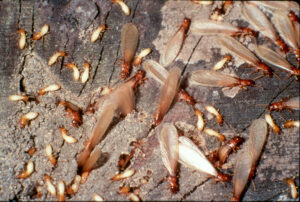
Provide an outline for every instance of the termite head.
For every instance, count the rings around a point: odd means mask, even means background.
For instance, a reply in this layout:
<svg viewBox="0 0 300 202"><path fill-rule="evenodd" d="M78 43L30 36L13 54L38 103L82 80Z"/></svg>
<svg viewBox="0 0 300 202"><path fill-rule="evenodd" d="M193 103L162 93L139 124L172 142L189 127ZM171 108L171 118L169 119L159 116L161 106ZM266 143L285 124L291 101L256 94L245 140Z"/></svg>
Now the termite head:
<svg viewBox="0 0 300 202"><path fill-rule="evenodd" d="M241 86L245 87L246 86L255 86L255 81L248 79L240 79L239 81Z"/></svg>
<svg viewBox="0 0 300 202"><path fill-rule="evenodd" d="M260 69L263 73L264 74L269 76L270 79L272 76L272 71L270 67L265 64L261 62L259 62L258 65Z"/></svg>
<svg viewBox="0 0 300 202"><path fill-rule="evenodd" d="M299 22L299 20L295 13L292 11L290 11L288 15L288 17L289 17L291 21L298 22Z"/></svg>
<svg viewBox="0 0 300 202"><path fill-rule="evenodd" d="M219 172L215 179L215 182L222 181L231 182L231 176L228 175L223 173Z"/></svg>
<svg viewBox="0 0 300 202"><path fill-rule="evenodd" d="M290 69L294 72L292 74L296 76L299 76L300 74L300 69L298 69L293 67Z"/></svg>
<svg viewBox="0 0 300 202"><path fill-rule="evenodd" d="M249 28L243 27L241 27L239 28L242 35L250 35L254 37L257 37L258 33L255 31Z"/></svg>
<svg viewBox="0 0 300 202"><path fill-rule="evenodd" d="M280 38L279 37L276 41L277 44L281 51L282 51L286 54L289 50L288 46L286 45L284 41Z"/></svg>
<svg viewBox="0 0 300 202"><path fill-rule="evenodd" d="M131 69L131 64L127 62L123 61L122 60L121 68L122 66L122 71L120 73L120 77L123 79L125 79L129 77Z"/></svg>
<svg viewBox="0 0 300 202"><path fill-rule="evenodd" d="M185 30L185 34L186 33L190 25L191 21L190 19L185 17L181 26L183 26L181 27Z"/></svg>
<svg viewBox="0 0 300 202"><path fill-rule="evenodd" d="M188 94L185 90L182 89L179 94L179 99L182 100L186 101L187 104L194 106L195 104L195 100L189 95Z"/></svg>
<svg viewBox="0 0 300 202"><path fill-rule="evenodd" d="M179 191L177 176L169 176L168 180L169 182L170 188L172 193L175 194Z"/></svg>
<svg viewBox="0 0 300 202"><path fill-rule="evenodd" d="M160 124L162 120L162 118L159 112L155 114L154 113L154 118L155 124L156 126Z"/></svg>
<svg viewBox="0 0 300 202"><path fill-rule="evenodd" d="M233 138L228 142L228 145L233 148L237 146L243 142L244 140L244 138L237 136Z"/></svg>
<svg viewBox="0 0 300 202"><path fill-rule="evenodd" d="M277 103L272 103L267 106L267 109L270 111L275 110L276 111L280 110L279 111L283 110L283 107L282 102L275 102Z"/></svg>
<svg viewBox="0 0 300 202"><path fill-rule="evenodd" d="M230 198L231 201L236 202L240 201L240 198L236 196L232 196L234 197Z"/></svg>

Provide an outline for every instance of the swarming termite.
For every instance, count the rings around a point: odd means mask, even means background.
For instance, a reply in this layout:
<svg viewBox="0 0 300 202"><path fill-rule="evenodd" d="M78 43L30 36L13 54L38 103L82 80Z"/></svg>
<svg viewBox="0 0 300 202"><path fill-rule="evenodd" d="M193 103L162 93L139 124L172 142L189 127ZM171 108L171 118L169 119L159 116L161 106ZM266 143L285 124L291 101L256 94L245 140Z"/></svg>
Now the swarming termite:
<svg viewBox="0 0 300 202"><path fill-rule="evenodd" d="M65 182L62 180L60 180L57 184L57 200L60 201L65 201Z"/></svg>
<svg viewBox="0 0 300 202"><path fill-rule="evenodd" d="M69 69L72 69L73 71L73 79L76 81L78 81L80 76L80 73L77 67L74 63L68 63L67 65L66 63L66 67Z"/></svg>
<svg viewBox="0 0 300 202"><path fill-rule="evenodd" d="M202 112L201 112L197 109L195 109L194 112L197 117L197 122L196 126L197 124L197 129L200 131L202 131L204 127L204 121Z"/></svg>
<svg viewBox="0 0 300 202"><path fill-rule="evenodd" d="M21 128L25 128L25 127L28 123L29 122L35 119L39 114L36 112L30 112L22 116L20 120L20 124Z"/></svg>
<svg viewBox="0 0 300 202"><path fill-rule="evenodd" d="M233 184L234 188L232 201L239 201L246 186L249 180L253 177L256 165L261 153L266 140L267 134L267 125L264 119L257 119L252 122L250 129L250 134L248 148L242 151L238 155L235 166L233 180Z"/></svg>
<svg viewBox="0 0 300 202"><path fill-rule="evenodd" d="M168 76L161 91L157 111L154 118L155 118L155 124L158 125L162 120L164 116L167 112L169 109L178 90L181 73L181 70L177 67L173 67L170 71Z"/></svg>
<svg viewBox="0 0 300 202"><path fill-rule="evenodd" d="M44 181L47 187L48 192L53 196L56 196L56 189L52 182L51 177L47 174L45 174L44 177Z"/></svg>
<svg viewBox="0 0 300 202"><path fill-rule="evenodd" d="M288 49L288 48L281 38L279 37L270 21L269 20L265 15L257 6L252 4L253 3L248 3L244 2L242 12L245 17L256 30L261 32L261 33L269 38L277 44L284 53L287 53Z"/></svg>
<svg viewBox="0 0 300 202"><path fill-rule="evenodd" d="M66 129L62 127L59 128L60 132L60 133L65 141L68 143L73 144L71 143L76 143L78 140L75 138L69 135Z"/></svg>
<svg viewBox="0 0 300 202"><path fill-rule="evenodd" d="M283 109L292 110L290 109L296 110L300 110L300 97L295 97L291 98L283 98L281 101L272 103L267 106L268 110L270 111L274 110L275 111L282 111Z"/></svg>
<svg viewBox="0 0 300 202"><path fill-rule="evenodd" d="M42 30L38 33L35 33L33 36L33 40L38 40L42 38L43 36L47 34L49 30L49 26L46 24L40 29Z"/></svg>
<svg viewBox="0 0 300 202"><path fill-rule="evenodd" d="M116 181L128 178L135 174L135 170L133 169L128 169L121 173L119 173L113 176L112 180L115 181Z"/></svg>
<svg viewBox="0 0 300 202"><path fill-rule="evenodd" d="M284 127L287 128L295 127L299 128L300 126L300 121L299 120L295 121L289 120L290 121L286 121L284 124Z"/></svg>
<svg viewBox="0 0 300 202"><path fill-rule="evenodd" d="M18 32L20 35L19 41L18 44L20 50L24 49L26 45L26 34L24 30L23 29L19 29Z"/></svg>
<svg viewBox="0 0 300 202"><path fill-rule="evenodd" d="M270 114L266 113L268 114L265 114L265 120L274 131L278 134L280 134L280 129L276 124L272 118Z"/></svg>
<svg viewBox="0 0 300 202"><path fill-rule="evenodd" d="M57 62L58 57L66 57L67 56L66 52L62 51L59 51L57 52L53 55L51 56L48 62L49 67L50 66Z"/></svg>
<svg viewBox="0 0 300 202"><path fill-rule="evenodd" d="M123 57L122 64L121 63L122 70L120 73L121 78L125 79L130 75L132 66L132 63L137 47L139 36L138 30L135 25L131 23L126 23L128 24L123 25L122 29L121 38L121 45Z"/></svg>
<svg viewBox="0 0 300 202"><path fill-rule="evenodd" d="M210 105L206 105L205 108L209 113L213 114L216 118L216 121L220 124L218 125L222 125L223 123L223 117L219 112L219 110L218 110L214 107Z"/></svg>
<svg viewBox="0 0 300 202"><path fill-rule="evenodd" d="M256 53L260 58L276 67L280 68L282 70L287 72L291 75L299 76L300 74L300 69L295 68L284 58L282 56L271 49L264 45L259 45L261 46L257 46L255 51Z"/></svg>
<svg viewBox="0 0 300 202"><path fill-rule="evenodd" d="M165 49L162 53L160 57L160 64L165 67L166 66L167 66L173 62L180 52L180 50L181 50L189 28L191 20L187 18L184 18L183 22L179 29L177 31L167 43L165 47Z"/></svg>
<svg viewBox="0 0 300 202"><path fill-rule="evenodd" d="M62 87L58 84L51 84L51 85L41 88L38 93L39 97L41 95L47 94L45 93L56 91L60 89Z"/></svg>
<svg viewBox="0 0 300 202"><path fill-rule="evenodd" d="M214 65L213 70L218 70L224 67L225 63L229 62L232 58L231 55L228 54L224 56L224 58L219 61Z"/></svg>
<svg viewBox="0 0 300 202"><path fill-rule="evenodd" d="M68 113L68 118L69 116L72 120L72 125L75 127L77 127L81 125L82 123L82 110L77 106L70 102L61 100L59 101L58 101L57 105L61 105L65 107L66 112Z"/></svg>
<svg viewBox="0 0 300 202"><path fill-rule="evenodd" d="M103 24L99 26L98 25L97 29L94 30L91 36L91 42L95 42L96 41L101 37L102 37L103 34L107 28L105 24Z"/></svg>
<svg viewBox="0 0 300 202"><path fill-rule="evenodd" d="M141 63L143 58L150 54L151 53L151 49L149 48L148 48L141 50L142 51L138 54L139 55L135 57L133 64L135 66L139 66Z"/></svg>
<svg viewBox="0 0 300 202"><path fill-rule="evenodd" d="M196 20L191 23L191 33L195 34L196 35L225 35L233 36L240 35L248 35L257 36L256 32L248 28L240 28L233 25L229 23L216 21L205 19L199 19L201 20Z"/></svg>
<svg viewBox="0 0 300 202"><path fill-rule="evenodd" d="M238 146L245 140L241 137L237 136L228 141L227 143L220 147L219 151L218 149L218 153L219 165L221 166L225 163L229 155L232 151L236 152L239 148Z"/></svg>
<svg viewBox="0 0 300 202"><path fill-rule="evenodd" d="M56 166L57 161L56 160L55 156L53 154L53 150L51 144L47 144L46 149L45 147L45 152L49 159L49 160L53 166Z"/></svg>
<svg viewBox="0 0 300 202"><path fill-rule="evenodd" d="M90 64L87 62L86 61L83 65L84 70L82 74L81 75L81 83L83 83L83 84L87 82L89 78Z"/></svg>
<svg viewBox="0 0 300 202"><path fill-rule="evenodd" d="M265 74L266 74L270 77L272 77L272 72L270 68L259 60L253 53L239 42L233 38L231 37L224 36L222 37L218 37L218 42L221 46L225 48L233 54L239 57L243 60L249 63L253 66L256 67L256 71L260 70Z"/></svg>
<svg viewBox="0 0 300 202"><path fill-rule="evenodd" d="M179 162L184 165L191 168L195 169L199 171L207 174L215 178L215 181L225 181L229 182L231 181L231 177L216 170L215 168L202 152L189 138L182 136L178 138L179 142L179 149L178 147L179 153Z"/></svg>
<svg viewBox="0 0 300 202"><path fill-rule="evenodd" d="M123 12L125 13L123 14L130 15L130 8L125 4L123 0L112 0L112 2L118 4Z"/></svg>
<svg viewBox="0 0 300 202"><path fill-rule="evenodd" d="M30 176L34 171L34 162L31 160L30 159L26 165L26 167L25 171L23 171L16 177L19 179L24 179Z"/></svg>
<svg viewBox="0 0 300 202"><path fill-rule="evenodd" d="M172 193L177 193L179 189L177 179L177 164L179 156L178 151L179 148L178 143L178 134L177 130L174 125L170 123L165 123L167 124L164 124L160 132L158 137L159 141L162 159L164 165L168 172L169 176L169 179L168 177L170 188Z"/></svg>
<svg viewBox="0 0 300 202"><path fill-rule="evenodd" d="M208 135L217 137L219 140L223 142L226 141L226 137L222 134L214 130L209 128L205 128L204 130L204 134L205 133Z"/></svg>
<svg viewBox="0 0 300 202"><path fill-rule="evenodd" d="M192 72L188 80L190 84L194 85L198 85L210 87L229 87L231 88L237 86L241 88L245 88L248 86L254 86L255 82L252 80L247 79L243 79L236 77L230 76L230 75L214 71L208 70L198 70L193 72Z"/></svg>
<svg viewBox="0 0 300 202"><path fill-rule="evenodd" d="M290 192L293 199L296 199L298 197L298 193L297 188L293 179L288 178L287 177L286 182L290 188Z"/></svg>

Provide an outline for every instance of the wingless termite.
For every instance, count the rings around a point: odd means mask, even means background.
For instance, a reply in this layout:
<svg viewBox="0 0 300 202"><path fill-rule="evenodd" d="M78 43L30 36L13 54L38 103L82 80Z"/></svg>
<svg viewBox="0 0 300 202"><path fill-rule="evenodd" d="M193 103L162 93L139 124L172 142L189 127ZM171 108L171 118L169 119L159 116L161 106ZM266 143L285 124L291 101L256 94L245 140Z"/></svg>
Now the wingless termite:
<svg viewBox="0 0 300 202"><path fill-rule="evenodd" d="M75 138L69 135L67 131L64 127L60 127L59 129L60 133L65 141L68 143L72 144L77 142L78 140Z"/></svg>
<svg viewBox="0 0 300 202"><path fill-rule="evenodd" d="M77 106L70 102L61 100L57 102L58 107L59 105L64 106L65 109L68 114L68 118L69 116L72 120L72 126L77 127L79 127L82 123L82 110Z"/></svg>
<svg viewBox="0 0 300 202"><path fill-rule="evenodd" d="M67 65L66 63L66 67L69 69L72 69L73 73L73 79L76 81L78 81L80 76L80 73L77 67L74 63L68 63Z"/></svg>
<svg viewBox="0 0 300 202"><path fill-rule="evenodd" d="M243 60L250 64L256 68L256 71L260 70L265 74L266 74L270 77L272 77L272 72L270 68L259 60L249 49L244 46L239 42L233 38L232 37L222 36L223 37L218 37L218 39L217 40L220 45L225 48L233 54L239 57Z"/></svg>
<svg viewBox="0 0 300 202"><path fill-rule="evenodd" d="M49 159L49 160L53 166L56 166L57 161L56 160L55 156L53 154L53 149L51 145L52 144L47 144L46 149L45 147L45 152Z"/></svg>
<svg viewBox="0 0 300 202"><path fill-rule="evenodd" d="M286 182L290 188L290 192L293 199L296 199L298 195L298 193L297 188L293 179L288 178L287 177Z"/></svg>
<svg viewBox="0 0 300 202"><path fill-rule="evenodd" d="M84 84L88 81L89 77L90 68L90 64L87 62L86 61L83 65L84 70L82 74L81 75L81 83Z"/></svg>
<svg viewBox="0 0 300 202"><path fill-rule="evenodd" d="M51 56L48 62L49 67L50 66L57 62L58 57L66 57L67 55L67 53L63 51L59 51L57 52L53 55Z"/></svg>
<svg viewBox="0 0 300 202"><path fill-rule="evenodd" d="M97 41L100 37L102 37L103 34L107 28L105 24L98 26L97 29L94 30L91 36L91 42L93 42Z"/></svg>
<svg viewBox="0 0 300 202"><path fill-rule="evenodd" d="M176 58L180 52L181 50L189 28L191 20L187 18L184 18L183 22L179 29L177 31L167 43L165 47L165 49L162 53L160 57L160 64L165 67L172 63Z"/></svg>
<svg viewBox="0 0 300 202"><path fill-rule="evenodd" d="M213 114L216 118L216 121L220 124L218 125L222 125L223 123L223 117L220 113L219 110L218 110L214 107L210 105L206 105L205 108L209 113Z"/></svg>
<svg viewBox="0 0 300 202"><path fill-rule="evenodd" d="M289 120L290 121L286 121L284 124L284 127L287 128L295 127L299 128L300 126L300 122L298 119L297 121Z"/></svg>
<svg viewBox="0 0 300 202"><path fill-rule="evenodd" d="M19 179L24 179L30 176L34 171L34 162L31 160L30 159L26 165L26 167L25 171L23 171L16 177Z"/></svg>
<svg viewBox="0 0 300 202"><path fill-rule="evenodd" d="M121 63L122 70L120 73L120 77L124 79L128 78L131 72L132 64L137 47L139 36L139 34L138 30L135 25L131 23L126 23L128 24L123 25L122 29L121 38L121 45L123 56L122 65Z"/></svg>
<svg viewBox="0 0 300 202"><path fill-rule="evenodd" d="M139 56L136 56L134 60L133 65L137 67L138 66L141 64L143 58L150 54L151 53L151 49L149 48L148 48L141 50L141 52L137 55Z"/></svg>
<svg viewBox="0 0 300 202"><path fill-rule="evenodd" d="M65 182L62 180L60 180L57 184L57 200L60 201L65 201Z"/></svg>
<svg viewBox="0 0 300 202"><path fill-rule="evenodd" d="M39 96L46 94L46 93L56 91L60 89L62 87L58 84L51 84L51 85L44 87L39 90L38 95Z"/></svg>
<svg viewBox="0 0 300 202"><path fill-rule="evenodd" d="M18 44L20 50L23 50L25 48L26 44L26 34L24 30L23 29L19 29L18 32L20 35L19 41Z"/></svg>
<svg viewBox="0 0 300 202"><path fill-rule="evenodd" d="M178 134L177 130L174 125L170 123L165 123L167 124L164 124L158 136L159 141L160 145L161 154L163 163L168 172L169 176L169 182L170 188L172 193L177 193L179 189L177 177L177 164L179 156L178 151L179 147L178 144Z"/></svg>
<svg viewBox="0 0 300 202"><path fill-rule="evenodd" d="M53 196L56 196L57 192L56 193L56 189L52 182L51 177L47 174L45 174L44 177L44 181L47 187L48 192Z"/></svg>
<svg viewBox="0 0 300 202"><path fill-rule="evenodd" d="M234 186L232 201L239 201L249 180L251 180L254 174L257 162L260 156L267 137L267 125L264 119L257 119L252 122L250 129L250 134L248 148L242 151L238 155L235 166L233 180L233 188Z"/></svg>
<svg viewBox="0 0 300 202"><path fill-rule="evenodd" d="M42 38L43 36L47 34L49 30L49 26L46 24L40 29L42 30L38 33L35 33L33 36L33 40L38 40Z"/></svg>
<svg viewBox="0 0 300 202"><path fill-rule="evenodd" d="M292 110L300 110L300 97L295 97L291 98L283 98L281 101L272 103L268 105L267 109L270 111L282 111L283 109Z"/></svg>
<svg viewBox="0 0 300 202"><path fill-rule="evenodd" d="M280 134L280 129L276 124L270 114L266 113L268 114L265 114L265 120L274 131L278 134Z"/></svg>
<svg viewBox="0 0 300 202"><path fill-rule="evenodd" d="M228 54L224 56L224 58L219 61L214 65L213 70L218 70L224 67L224 65L232 59L231 55Z"/></svg>
<svg viewBox="0 0 300 202"><path fill-rule="evenodd" d="M112 0L112 2L118 4L120 7L124 14L129 15L130 15L130 10L128 6L127 7L127 3L126 5L123 0Z"/></svg>
<svg viewBox="0 0 300 202"><path fill-rule="evenodd" d="M22 116L20 120L20 124L21 128L25 128L25 127L28 123L36 118L38 117L36 116L40 115L36 112L30 112Z"/></svg>
<svg viewBox="0 0 300 202"><path fill-rule="evenodd" d="M208 135L213 136L219 139L221 142L225 142L226 141L226 137L222 134L214 130L209 128L205 128L204 130L204 134L205 133Z"/></svg>

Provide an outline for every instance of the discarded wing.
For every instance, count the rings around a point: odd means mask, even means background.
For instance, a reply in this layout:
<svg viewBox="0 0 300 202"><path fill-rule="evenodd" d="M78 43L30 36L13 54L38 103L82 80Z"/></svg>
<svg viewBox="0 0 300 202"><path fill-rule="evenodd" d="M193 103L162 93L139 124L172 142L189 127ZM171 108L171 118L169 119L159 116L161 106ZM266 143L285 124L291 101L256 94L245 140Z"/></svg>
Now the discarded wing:
<svg viewBox="0 0 300 202"><path fill-rule="evenodd" d="M271 9L278 10L286 11L286 13L289 9L293 8L295 9L296 7L299 11L299 6L297 2L295 1L251 1L251 3L261 6Z"/></svg>
<svg viewBox="0 0 300 202"><path fill-rule="evenodd" d="M148 77L149 76L152 77L154 79L158 82L163 85L169 74L168 70L167 70L161 65L155 61L150 59L143 62L143 68L146 72Z"/></svg>
<svg viewBox="0 0 300 202"><path fill-rule="evenodd" d="M183 45L183 43L186 37L187 32L189 28L190 23L190 19L186 18L185 18L182 24L178 30L167 43L164 52L161 54L160 59L160 64L163 66L167 66L173 62L178 55Z"/></svg>

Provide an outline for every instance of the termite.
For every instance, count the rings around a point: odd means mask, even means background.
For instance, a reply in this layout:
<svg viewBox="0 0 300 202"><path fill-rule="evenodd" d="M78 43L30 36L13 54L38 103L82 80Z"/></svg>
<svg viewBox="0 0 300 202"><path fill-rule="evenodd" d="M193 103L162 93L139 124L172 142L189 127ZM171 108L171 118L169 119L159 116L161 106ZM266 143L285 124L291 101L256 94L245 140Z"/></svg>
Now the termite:
<svg viewBox="0 0 300 202"><path fill-rule="evenodd" d="M191 20L187 18L184 18L182 25L180 27L177 31L167 43L166 46L165 50L163 52L160 57L160 64L165 67L172 63L176 58L179 54L181 50L189 28Z"/></svg>
<svg viewBox="0 0 300 202"><path fill-rule="evenodd" d="M224 67L225 63L229 62L232 58L231 55L228 54L224 56L224 58L219 61L214 65L213 70L219 70Z"/></svg>
<svg viewBox="0 0 300 202"><path fill-rule="evenodd" d="M26 34L24 30L23 29L19 29L18 32L20 35L19 41L18 44L20 50L24 49L26 45Z"/></svg>
<svg viewBox="0 0 300 202"><path fill-rule="evenodd" d="M81 75L81 83L83 83L83 84L87 82L89 78L90 64L87 62L86 61L83 65L84 70L82 74Z"/></svg>
<svg viewBox="0 0 300 202"><path fill-rule="evenodd" d="M242 12L245 17L255 29L261 32L261 33L269 38L277 44L284 53L287 53L288 49L288 48L281 38L278 36L273 26L269 20L265 15L257 6L252 4L253 3L248 3L244 2Z"/></svg>
<svg viewBox="0 0 300 202"><path fill-rule="evenodd" d="M188 138L183 136L180 136L178 140L179 140L179 149L178 147L179 153L179 162L185 166L195 169L199 171L207 174L214 177L216 182L219 181L225 181L230 182L231 180L230 176L229 176L218 171L215 168L200 149Z"/></svg>
<svg viewBox="0 0 300 202"><path fill-rule="evenodd" d="M48 192L53 196L56 196L56 189L51 180L50 176L46 174L44 176L44 181L47 187Z"/></svg>
<svg viewBox="0 0 300 202"><path fill-rule="evenodd" d="M41 88L38 93L39 96L46 94L46 93L56 91L60 89L61 87L60 85L56 84L51 84L51 85Z"/></svg>
<svg viewBox="0 0 300 202"><path fill-rule="evenodd" d="M154 118L155 118L155 124L158 125L162 120L165 114L166 114L170 107L177 92L179 86L179 82L181 74L181 70L177 67L173 67L170 71L170 72L161 91L157 111Z"/></svg>
<svg viewBox="0 0 300 202"><path fill-rule="evenodd" d="M141 52L137 55L139 56L136 56L134 60L133 65L137 67L138 66L141 64L143 58L150 54L152 50L149 48L148 48L141 50Z"/></svg>
<svg viewBox="0 0 300 202"><path fill-rule="evenodd" d="M284 124L284 127L287 128L295 127L299 128L300 126L300 121L299 120L295 121L289 120L290 121L286 121Z"/></svg>
<svg viewBox="0 0 300 202"><path fill-rule="evenodd" d="M26 167L25 171L23 171L19 174L17 178L20 179L24 179L30 176L34 171L34 162L31 160L30 159L26 165Z"/></svg>
<svg viewBox="0 0 300 202"><path fill-rule="evenodd" d="M231 36L242 35L246 35L257 36L256 32L248 28L238 27L235 26L229 23L216 21L206 19L202 19L200 20L196 20L191 23L191 31L193 34L202 36L203 35L227 35Z"/></svg>
<svg viewBox="0 0 300 202"><path fill-rule="evenodd" d="M135 170L134 169L131 169L127 170L123 171L125 172L119 173L113 176L112 180L115 181L117 181L128 178L134 175L135 174Z"/></svg>
<svg viewBox="0 0 300 202"><path fill-rule="evenodd" d="M299 76L300 74L300 69L295 68L284 58L282 56L271 49L264 45L259 45L261 46L257 46L255 51L260 58L276 67L280 68L282 70L287 72L291 75Z"/></svg>
<svg viewBox="0 0 300 202"><path fill-rule="evenodd" d="M272 118L270 114L265 114L265 119L266 121L274 131L278 134L280 134L280 129L276 124Z"/></svg>
<svg viewBox="0 0 300 202"><path fill-rule="evenodd" d="M66 129L62 127L59 128L60 132L60 133L65 141L68 143L73 144L71 143L76 143L78 140L75 138L69 135Z"/></svg>
<svg viewBox="0 0 300 202"><path fill-rule="evenodd" d="M275 111L283 111L281 110L286 109L291 110L289 109L298 110L300 109L300 97L294 97L292 98L283 98L281 101L272 103L268 105L267 109L270 111L274 110Z"/></svg>
<svg viewBox="0 0 300 202"><path fill-rule="evenodd" d="M202 131L204 127L204 121L202 112L198 111L200 110L195 109L194 112L197 117L197 122L196 126L197 124L197 129L200 131Z"/></svg>
<svg viewBox="0 0 300 202"><path fill-rule="evenodd" d="M42 30L38 33L35 33L33 36L33 40L38 40L42 38L43 36L47 34L49 30L49 26L46 24L40 29Z"/></svg>
<svg viewBox="0 0 300 202"><path fill-rule="evenodd" d="M31 156L33 156L33 154L38 150L34 147L31 147L28 151L27 153Z"/></svg>
<svg viewBox="0 0 300 202"><path fill-rule="evenodd" d="M72 182L68 187L66 191L68 195L71 195L78 192L81 179L81 176L80 175L76 175Z"/></svg>
<svg viewBox="0 0 300 202"><path fill-rule="evenodd" d="M206 105L205 108L209 113L213 114L216 118L216 121L220 124L218 125L222 125L223 123L223 117L219 112L219 110L218 110L214 107L210 105Z"/></svg>
<svg viewBox="0 0 300 202"><path fill-rule="evenodd" d="M91 42L93 42L97 41L100 37L102 37L103 34L107 28L105 24L98 26L97 29L94 30L91 36Z"/></svg>
<svg viewBox="0 0 300 202"><path fill-rule="evenodd" d="M289 11L288 16L289 17L291 21L295 22L299 22L299 18L297 16L293 11Z"/></svg>
<svg viewBox="0 0 300 202"><path fill-rule="evenodd" d="M57 62L58 57L66 57L67 55L67 53L63 51L59 51L57 52L53 55L51 56L48 62L49 67L50 66Z"/></svg>
<svg viewBox="0 0 300 202"><path fill-rule="evenodd" d="M93 194L93 200L96 201L104 201L104 199L101 195L97 194Z"/></svg>
<svg viewBox="0 0 300 202"><path fill-rule="evenodd" d="M49 160L53 166L56 166L57 161L56 160L55 156L53 154L53 150L51 144L47 144L46 149L45 147L45 152L49 159Z"/></svg>
<svg viewBox="0 0 300 202"><path fill-rule="evenodd" d="M120 73L121 78L126 79L130 74L132 65L132 61L134 57L137 47L139 36L138 30L135 25L131 23L126 23L128 24L123 25L122 29L121 38L121 45L123 56L122 65L121 63L122 70Z"/></svg>
<svg viewBox="0 0 300 202"><path fill-rule="evenodd" d="M22 101L27 102L29 99L29 97L25 95L11 95L11 97L10 95L8 99L11 101Z"/></svg>
<svg viewBox="0 0 300 202"><path fill-rule="evenodd" d="M204 130L204 134L205 133L208 135L217 137L220 141L224 142L226 141L226 137L222 134L214 130L209 128L205 128Z"/></svg>
<svg viewBox="0 0 300 202"><path fill-rule="evenodd" d="M28 123L30 121L34 120L39 114L36 112L30 112L22 116L20 120L20 124L21 128L25 128L25 127Z"/></svg>
<svg viewBox="0 0 300 202"><path fill-rule="evenodd" d="M299 4L295 1L251 1L253 4L274 10L288 11L292 8L299 8Z"/></svg>
<svg viewBox="0 0 300 202"><path fill-rule="evenodd" d="M198 70L193 72L192 72L188 80L190 85L198 85L210 87L227 87L231 88L237 86L237 87L247 89L247 86L255 86L255 81L248 79L243 79L226 74L214 71L208 70Z"/></svg>
<svg viewBox="0 0 300 202"><path fill-rule="evenodd" d="M228 157L232 151L236 152L239 148L238 146L245 140L241 137L237 136L228 141L227 143L220 147L219 151L218 149L218 153L219 165L221 166L225 163Z"/></svg>
<svg viewBox="0 0 300 202"><path fill-rule="evenodd" d="M57 184L57 197L58 201L65 201L65 184L63 180L60 180Z"/></svg>
<svg viewBox="0 0 300 202"><path fill-rule="evenodd" d="M130 8L125 4L123 0L112 0L112 2L118 4L121 8L121 10L125 13L123 14L130 15Z"/></svg>
<svg viewBox="0 0 300 202"><path fill-rule="evenodd" d="M177 193L179 189L177 179L177 164L179 156L178 153L178 134L177 130L174 125L170 123L165 123L167 124L164 124L160 132L158 137L159 141L162 159L164 165L168 172L169 177L168 177L170 188L172 193Z"/></svg>
<svg viewBox="0 0 300 202"><path fill-rule="evenodd" d="M218 40L217 40L220 45L225 48L233 54L239 57L243 60L250 64L256 68L256 71L261 70L263 74L265 74L269 76L270 77L272 77L272 72L270 68L259 60L249 49L244 46L239 42L233 38L231 37L224 36L222 37L218 37Z"/></svg>
<svg viewBox="0 0 300 202"><path fill-rule="evenodd" d="M77 67L74 63L69 63L65 65L67 66L66 67L73 70L73 79L76 81L78 81L80 76L80 73Z"/></svg>
<svg viewBox="0 0 300 202"><path fill-rule="evenodd" d="M204 5L210 5L214 2L211 0L212 1L206 0L190 0L192 3Z"/></svg>
<svg viewBox="0 0 300 202"><path fill-rule="evenodd" d="M131 201L140 201L140 200L139 196L133 193L130 193L128 196L128 197L130 200Z"/></svg>
<svg viewBox="0 0 300 202"><path fill-rule="evenodd" d="M290 192L293 199L296 199L298 196L297 188L293 179L288 178L287 177L286 182L290 188Z"/></svg>
<svg viewBox="0 0 300 202"><path fill-rule="evenodd" d="M218 21L222 21L224 20L224 16L226 13L228 9L233 2L234 1L224 1L222 4L221 8L215 8L210 16L210 19L213 20Z"/></svg>
<svg viewBox="0 0 300 202"><path fill-rule="evenodd" d="M72 120L72 125L75 127L77 127L81 125L82 123L82 110L77 106L70 102L61 100L59 101L58 101L57 105L61 105L65 107L65 109L68 114L68 115Z"/></svg>

